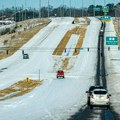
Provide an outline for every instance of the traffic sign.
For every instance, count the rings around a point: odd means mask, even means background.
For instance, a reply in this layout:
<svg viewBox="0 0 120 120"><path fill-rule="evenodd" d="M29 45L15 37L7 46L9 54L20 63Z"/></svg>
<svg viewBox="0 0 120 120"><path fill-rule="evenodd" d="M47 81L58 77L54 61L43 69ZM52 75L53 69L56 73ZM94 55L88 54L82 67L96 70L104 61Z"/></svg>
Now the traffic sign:
<svg viewBox="0 0 120 120"><path fill-rule="evenodd" d="M118 45L118 37L116 36L106 36L106 45Z"/></svg>
<svg viewBox="0 0 120 120"><path fill-rule="evenodd" d="M79 48L79 50L83 50L83 48Z"/></svg>
<svg viewBox="0 0 120 120"><path fill-rule="evenodd" d="M30 82L30 78L28 76L25 81L28 82Z"/></svg>
<svg viewBox="0 0 120 120"><path fill-rule="evenodd" d="M99 7L95 7L94 10L96 11L100 11L100 8Z"/></svg>
<svg viewBox="0 0 120 120"><path fill-rule="evenodd" d="M104 6L103 8L103 12L109 12L109 7L108 6Z"/></svg>
<svg viewBox="0 0 120 120"><path fill-rule="evenodd" d="M102 16L102 22L110 22L111 18L110 16Z"/></svg>

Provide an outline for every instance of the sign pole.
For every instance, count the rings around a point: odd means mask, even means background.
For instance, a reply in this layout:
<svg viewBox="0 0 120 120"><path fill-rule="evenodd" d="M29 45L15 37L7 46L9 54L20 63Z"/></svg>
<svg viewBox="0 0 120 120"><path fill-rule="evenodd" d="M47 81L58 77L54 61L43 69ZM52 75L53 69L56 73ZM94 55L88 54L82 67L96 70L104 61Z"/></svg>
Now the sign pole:
<svg viewBox="0 0 120 120"><path fill-rule="evenodd" d="M39 70L39 81L40 79L40 68Z"/></svg>

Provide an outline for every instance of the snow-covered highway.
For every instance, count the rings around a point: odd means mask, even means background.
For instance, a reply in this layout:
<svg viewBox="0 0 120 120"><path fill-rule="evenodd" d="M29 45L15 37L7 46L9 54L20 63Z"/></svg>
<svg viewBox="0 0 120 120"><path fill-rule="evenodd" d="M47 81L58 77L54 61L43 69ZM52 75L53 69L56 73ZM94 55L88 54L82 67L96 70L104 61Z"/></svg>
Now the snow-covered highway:
<svg viewBox="0 0 120 120"><path fill-rule="evenodd" d="M69 30L76 26L76 24L72 24L73 18L52 18L52 22L37 34L27 43L23 47L10 57L2 60L0 60L0 69L5 68L0 74L0 89L3 89L18 81L23 80L27 77L29 77L34 80L39 79L39 70L41 71L40 76L43 81L42 85L36 88L31 92L22 96L3 101L0 102L0 119L3 120L10 120L8 119L15 120L65 120L69 118L78 111L80 107L86 104L87 98L85 93L87 89L88 91L89 86L94 85L96 72L97 56L97 48L99 31L101 26L101 21L96 18L90 18L91 20L90 24L87 28L86 35L82 46L83 50L81 50L79 55L75 56L69 56L74 57L75 61L73 64L73 68L65 72L65 79L57 79L56 74L53 68L55 62L53 58L59 56L52 56L53 50L50 48L56 48L60 41L68 30ZM29 54L30 59L23 59L22 54L22 50ZM40 49L45 49L49 50L44 52ZM88 50L83 48L92 48L89 52ZM60 57L64 57L64 55ZM108 84L109 86L110 80Z"/></svg>

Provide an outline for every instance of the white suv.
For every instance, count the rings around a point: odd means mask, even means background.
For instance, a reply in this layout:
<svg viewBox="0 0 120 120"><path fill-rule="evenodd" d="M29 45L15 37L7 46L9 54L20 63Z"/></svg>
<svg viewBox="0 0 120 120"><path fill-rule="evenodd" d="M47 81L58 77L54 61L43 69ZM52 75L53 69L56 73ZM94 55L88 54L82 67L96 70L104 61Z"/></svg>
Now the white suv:
<svg viewBox="0 0 120 120"><path fill-rule="evenodd" d="M106 89L97 89L93 90L90 96L90 107L91 109L96 106L104 106L108 108L110 107L110 96L112 95L108 94L108 93Z"/></svg>

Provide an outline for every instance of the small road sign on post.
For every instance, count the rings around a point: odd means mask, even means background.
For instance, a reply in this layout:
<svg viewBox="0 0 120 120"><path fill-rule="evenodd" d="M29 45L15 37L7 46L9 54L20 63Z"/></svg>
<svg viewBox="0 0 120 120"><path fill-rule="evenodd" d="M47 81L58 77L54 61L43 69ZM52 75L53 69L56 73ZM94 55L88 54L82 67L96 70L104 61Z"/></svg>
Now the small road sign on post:
<svg viewBox="0 0 120 120"><path fill-rule="evenodd" d="M118 45L118 37L116 36L106 36L106 45Z"/></svg>
<svg viewBox="0 0 120 120"><path fill-rule="evenodd" d="M25 81L28 82L30 82L30 78L28 76Z"/></svg>

